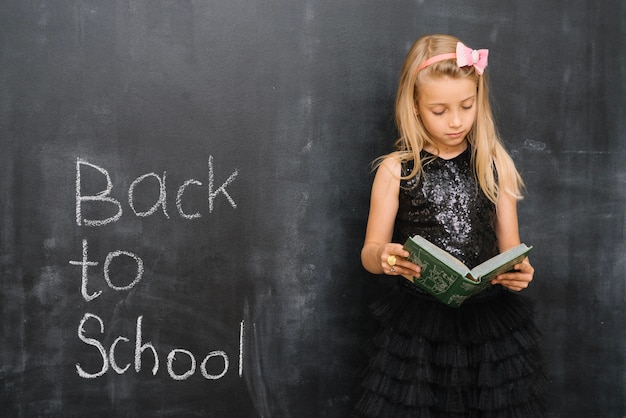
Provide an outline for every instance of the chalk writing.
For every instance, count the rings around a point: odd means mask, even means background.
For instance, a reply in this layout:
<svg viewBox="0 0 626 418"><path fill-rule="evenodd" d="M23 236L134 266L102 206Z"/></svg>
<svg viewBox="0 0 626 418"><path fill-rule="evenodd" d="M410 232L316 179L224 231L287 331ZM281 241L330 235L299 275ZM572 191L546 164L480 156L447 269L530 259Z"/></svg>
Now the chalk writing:
<svg viewBox="0 0 626 418"><path fill-rule="evenodd" d="M98 322L100 334L104 334L105 329L103 320L97 315L90 313L85 313L78 326L78 338L87 345L95 347L100 355L102 364L99 370L91 372L85 370L78 362L75 366L78 374L81 378L92 379L105 375L111 367L117 374L124 374L130 367L130 363L121 368L116 361L116 354L119 342L127 343L131 341L126 337L120 336L115 339L107 352L103 344L97 339L86 336L84 327L87 321L94 320ZM197 362L193 353L183 348L175 348L168 353L166 366L168 375L175 380L185 380L195 374ZM156 376L160 365L157 348L149 341L144 343L142 330L143 316L138 316L136 322L136 332L134 350L134 369L137 374L141 371L144 359L143 355L146 351L152 355L153 365L151 373ZM230 365L228 356L225 351L215 350L208 353L200 364L201 375L208 380L218 380L226 375ZM189 369L180 374L174 371L174 364L176 360L176 354L184 354L189 360ZM239 368L239 377L243 372L243 345L244 321L241 321L239 336L240 345ZM220 359L217 369L218 373L212 373L208 371L208 362L215 358Z"/></svg>
<svg viewBox="0 0 626 418"><path fill-rule="evenodd" d="M110 173L104 168L77 157L76 163L75 200L76 224L80 226L100 227L118 221L124 213L121 201L112 196L113 184ZM141 175L132 181L127 192L127 203L136 217L147 217L152 215L160 208L166 219L170 218L167 208L167 188L166 183L167 171L161 175L152 172ZM213 158L209 155L208 162L208 178L207 191L208 213L212 213L215 206L214 200L221 194L233 209L237 209L237 204L226 188L238 177L238 169L234 170L220 186L216 187ZM156 179L159 184L159 191L152 206L145 210L138 209L135 200L136 188L143 182L151 178ZM90 195L84 195L83 190L83 170L91 168L102 175L106 181L105 189ZM190 185L203 186L203 183L195 179L187 179L178 189L175 202L178 213L183 219L194 219L202 216L199 211L189 214L183 210L183 198L186 190ZM99 205L104 211L107 206L112 215L95 219L85 217L83 207L88 204Z"/></svg>
<svg viewBox="0 0 626 418"><path fill-rule="evenodd" d="M135 215L142 217L146 217L152 215L160 205L166 218L170 218L166 208L167 204L167 195L165 183L166 181L166 172L164 172L162 178L155 173L148 173L141 176L134 180L131 184L128 191L128 202ZM137 210L134 203L134 191L136 186L149 177L155 177L159 183L159 195L157 200L149 210L142 212Z"/></svg>
<svg viewBox="0 0 626 418"><path fill-rule="evenodd" d="M116 250L107 254L105 261L103 271L104 278L109 287L117 291L128 290L137 284L142 278L144 270L144 265L142 259L135 254L127 251ZM123 255L131 258L137 263L137 272L135 277L132 282L125 286L118 286L114 285L110 278L110 265L115 258ZM98 297L103 291L99 291L89 294L87 289L88 283L88 268L91 266L96 266L100 263L88 260L88 243L86 239L82 239L82 260L78 261L73 260L68 263L81 266L81 293L84 299L88 302Z"/></svg>
<svg viewBox="0 0 626 418"><path fill-rule="evenodd" d="M118 220L122 214L122 207L119 201L109 196L113 186L110 175L109 175L108 171L96 165L80 159L77 159L76 166L76 179L75 183L76 197L76 219L77 225L96 226L101 226ZM82 196L81 168L85 165L94 168L105 176L107 185L106 189L93 196ZM82 206L84 202L89 202L91 201L104 202L113 204L117 208L117 212L113 215L107 218L98 220L83 220L82 215Z"/></svg>
<svg viewBox="0 0 626 418"><path fill-rule="evenodd" d="M202 183L198 181L193 179L189 179L184 182L179 188L176 199L176 206L181 217L188 219L192 219L201 217L201 213L197 212L193 214L187 214L183 211L182 207L182 203L183 195L189 185L193 185L202 186Z"/></svg>
<svg viewBox="0 0 626 418"><path fill-rule="evenodd" d="M211 155L208 162L209 172L209 212L212 212L214 203L213 202L216 196L220 193L224 194L224 195L233 208L236 208L237 206L235 202L226 190L226 186L233 182L238 174L236 169L221 186L214 190L213 159Z"/></svg>
<svg viewBox="0 0 626 418"><path fill-rule="evenodd" d="M90 363L88 367L79 362L75 364L76 373L82 378L93 379L103 376L111 370L120 375L127 373L132 363L118 364L118 352L132 352L134 356L133 366L136 373L140 372L145 362L152 362L151 374L156 376L160 367L160 358L159 351L151 341L145 341L142 327L144 316L140 314L136 320L134 346L131 345L131 339L122 335L115 338L108 349L97 336L87 335L85 324L94 322L98 324L97 334L105 335L105 326L103 321L96 313L85 313L79 323L77 335L80 341L96 350L100 360L96 366ZM107 169L77 157L75 168L76 172L75 191L76 225L88 227L99 227L119 221L124 213L121 201L113 195L113 181ZM184 348L174 348L165 355L165 367L170 378L177 381L186 380L195 374L198 370L205 380L218 380L225 376L231 367L229 357L224 350L213 350L207 353L198 365L195 354ZM165 219L170 219L167 205L168 201L167 172L160 174L152 172L141 175L131 182L127 192L128 206L136 217L149 217L160 209ZM108 253L103 263L102 272L104 280L110 289L117 291L128 291L141 282L144 274L144 263L141 257L132 252L118 249ZM238 170L234 170L220 186L216 188L213 157L209 155L207 191L208 213L213 213L215 199L221 194L233 209L238 206L226 188L237 178ZM89 245L87 239L82 238L82 256L80 260L70 260L69 264L81 267L81 281L80 292L85 302L91 302L102 294L102 290L89 292L89 278L90 268L98 266L100 262L91 260L89 256ZM203 183L195 179L187 179L177 190L175 203L179 216L185 219L195 219L202 216L200 211L189 213L183 210L183 204L185 193L190 186L202 187ZM158 193L147 209L139 209L135 201L137 190L145 182L154 180L158 183ZM134 277L116 278L115 285L111 277L111 266L120 256L130 259L135 265ZM84 194L83 174L90 168L97 176L104 178L106 185L104 189L92 194ZM238 375L242 378L244 359L244 321L240 321L239 329ZM97 215L85 216L84 205L98 206ZM91 325L88 329L93 330L95 326Z"/></svg>

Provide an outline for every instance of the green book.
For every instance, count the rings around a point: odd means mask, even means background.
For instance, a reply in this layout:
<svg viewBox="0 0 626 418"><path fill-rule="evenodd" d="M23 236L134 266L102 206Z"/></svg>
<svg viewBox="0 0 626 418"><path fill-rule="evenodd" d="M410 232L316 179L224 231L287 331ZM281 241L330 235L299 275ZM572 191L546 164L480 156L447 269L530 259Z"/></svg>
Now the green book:
<svg viewBox="0 0 626 418"><path fill-rule="evenodd" d="M411 253L408 260L421 267L421 277L407 276L409 280L447 305L454 307L460 306L466 299L491 285L491 281L498 275L512 270L515 265L522 261L533 248L522 244L501 253L471 269L449 253L420 236L416 235L408 238L403 248Z"/></svg>

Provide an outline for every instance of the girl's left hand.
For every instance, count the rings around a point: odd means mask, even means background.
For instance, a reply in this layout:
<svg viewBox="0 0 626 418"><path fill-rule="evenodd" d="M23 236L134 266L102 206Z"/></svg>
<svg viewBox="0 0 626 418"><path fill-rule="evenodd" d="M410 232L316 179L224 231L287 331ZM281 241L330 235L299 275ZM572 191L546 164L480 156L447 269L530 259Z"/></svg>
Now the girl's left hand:
<svg viewBox="0 0 626 418"><path fill-rule="evenodd" d="M513 291L520 291L527 288L533 279L534 274L534 270L527 258L526 260L514 266L514 271L498 275L491 283L494 284L499 284Z"/></svg>

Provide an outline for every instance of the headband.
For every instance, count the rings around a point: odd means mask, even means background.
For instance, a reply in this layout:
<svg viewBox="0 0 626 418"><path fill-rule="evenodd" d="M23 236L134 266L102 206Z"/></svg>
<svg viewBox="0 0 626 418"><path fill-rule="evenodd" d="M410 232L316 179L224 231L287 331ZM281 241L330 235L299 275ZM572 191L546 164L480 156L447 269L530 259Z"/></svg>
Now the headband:
<svg viewBox="0 0 626 418"><path fill-rule="evenodd" d="M418 72L427 67L437 62L450 59L456 59L458 67L473 66L478 74L482 75L488 63L488 49L473 50L462 43L458 41L456 48L456 53L449 53L437 55L430 58L423 62L418 68Z"/></svg>

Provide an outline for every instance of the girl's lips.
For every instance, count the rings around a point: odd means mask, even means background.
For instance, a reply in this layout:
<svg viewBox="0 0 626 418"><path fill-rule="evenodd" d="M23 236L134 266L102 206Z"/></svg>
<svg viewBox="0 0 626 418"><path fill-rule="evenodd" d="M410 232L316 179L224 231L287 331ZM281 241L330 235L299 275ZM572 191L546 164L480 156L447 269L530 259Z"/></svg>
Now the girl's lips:
<svg viewBox="0 0 626 418"><path fill-rule="evenodd" d="M451 133L446 135L451 138L456 138L460 137L463 133L464 132L459 132L457 133Z"/></svg>

